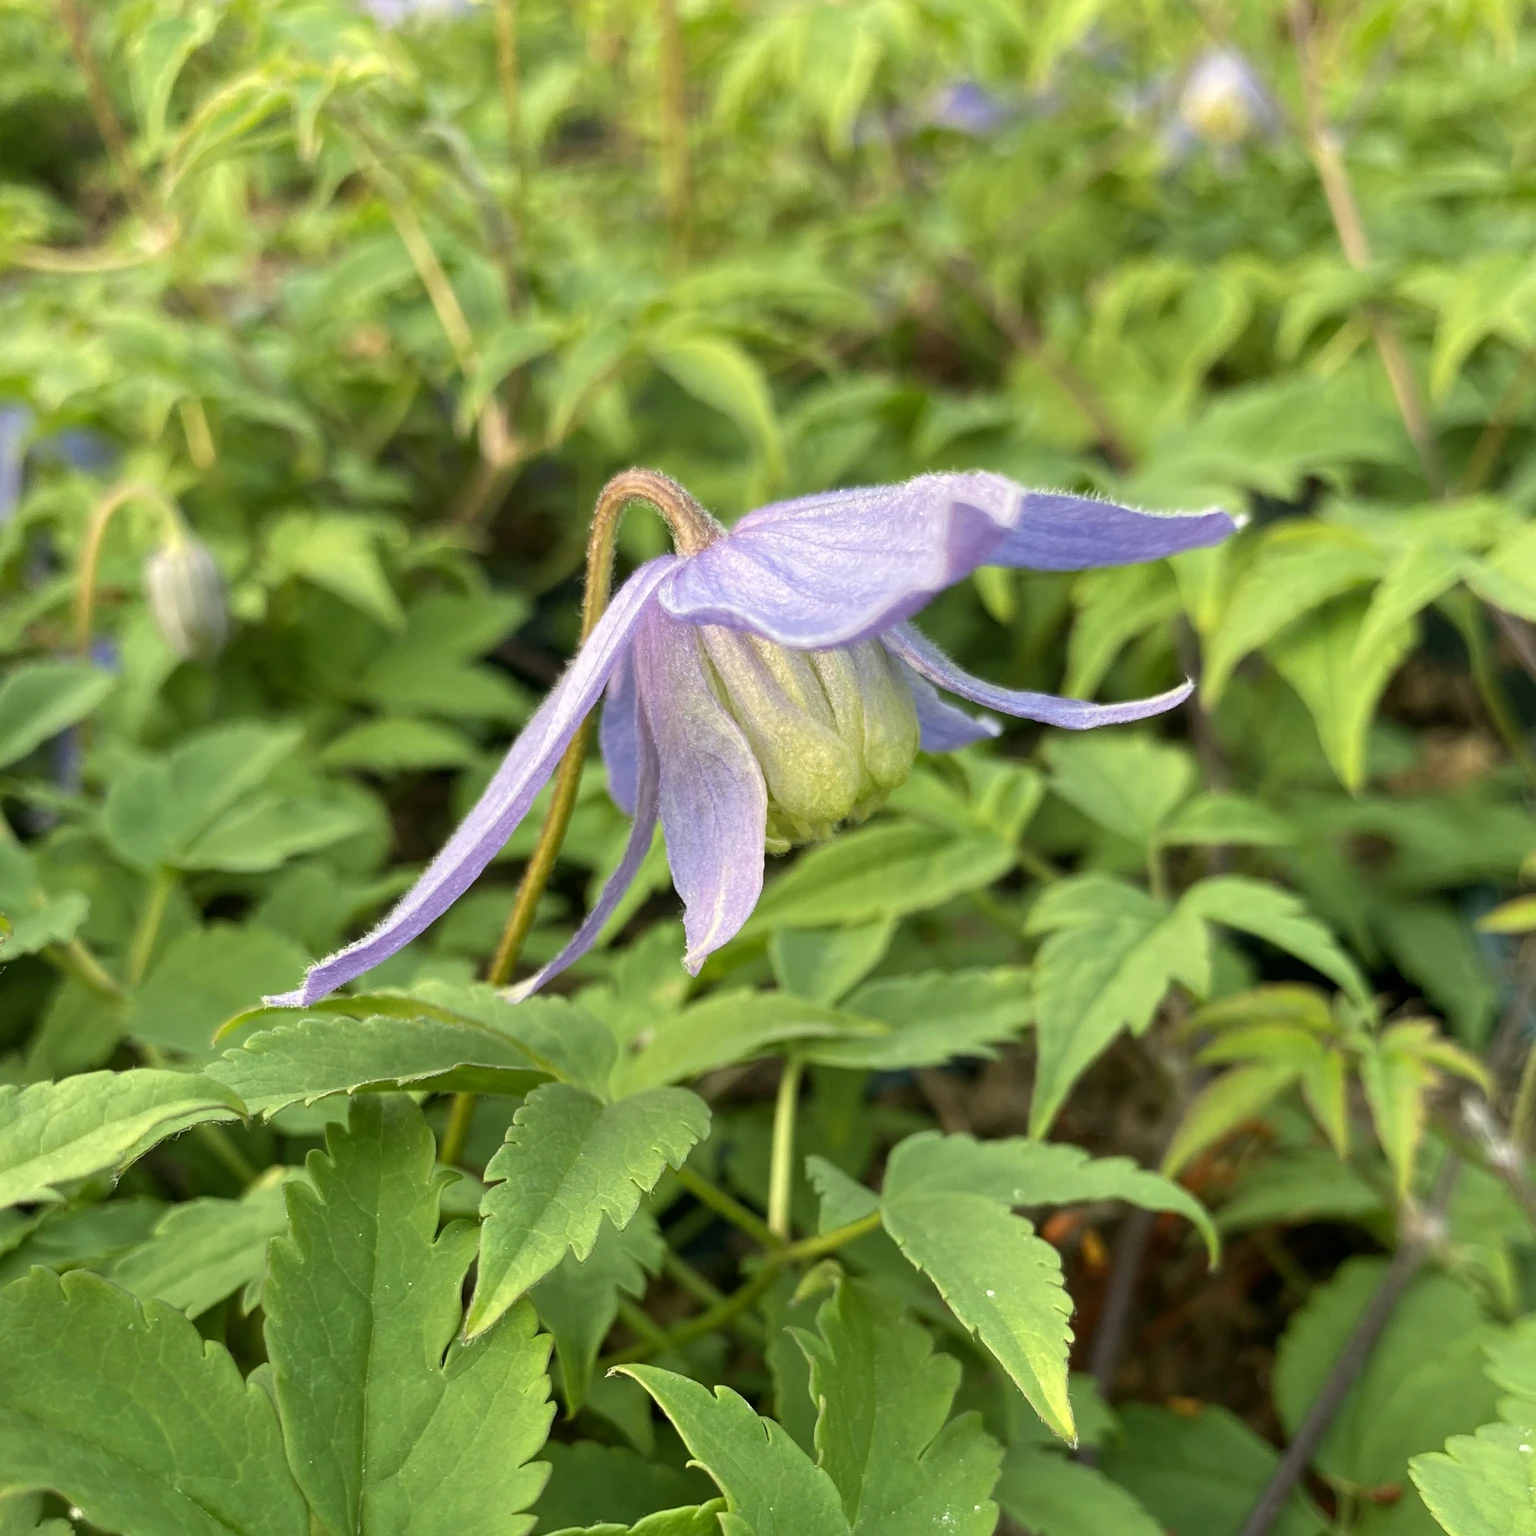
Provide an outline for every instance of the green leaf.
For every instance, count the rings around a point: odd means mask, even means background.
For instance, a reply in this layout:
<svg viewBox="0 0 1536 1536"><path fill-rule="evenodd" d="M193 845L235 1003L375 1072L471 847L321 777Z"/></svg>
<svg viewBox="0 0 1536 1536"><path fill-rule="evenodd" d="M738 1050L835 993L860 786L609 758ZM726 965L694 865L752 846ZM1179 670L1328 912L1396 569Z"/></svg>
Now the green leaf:
<svg viewBox="0 0 1536 1536"><path fill-rule="evenodd" d="M1043 1136L1078 1078L1124 1027L1137 1034L1147 1028L1172 981L1177 980L1198 996L1209 990L1209 941L1205 926L1185 902L1166 915L1149 903L1138 915L1055 932L1042 945L1036 961L1036 1028L1039 1052L1030 1116L1031 1135ZM1043 918L1038 912L1032 915L1032 925Z"/></svg>
<svg viewBox="0 0 1536 1536"><path fill-rule="evenodd" d="M819 1464L836 1484L853 1536L924 1536L937 1529L958 1536L989 1536L997 1524L997 1507L988 1500L999 1470L1000 1448L983 1432L978 1414L948 1417L962 1376L959 1364L949 1356L934 1353L928 1332L903 1314L901 1306L873 1289L845 1279L817 1316L817 1334L796 1332L811 1364L811 1392L818 1405L815 1440Z"/></svg>
<svg viewBox="0 0 1536 1536"><path fill-rule="evenodd" d="M220 923L185 930L165 949L141 986L131 996L126 1027L128 1034L162 1048L202 1056L208 1055L216 1031L230 1016L257 1004L262 995L286 990L299 982L310 957L293 940L259 927Z"/></svg>
<svg viewBox="0 0 1536 1536"><path fill-rule="evenodd" d="M319 755L322 765L331 770L351 769L384 774L438 768L463 768L476 762L479 755L475 742L461 731L429 721L394 717L373 720L350 728L331 740ZM439 686L446 686L445 680L439 679Z"/></svg>
<svg viewBox="0 0 1536 1536"><path fill-rule="evenodd" d="M1300 1068L1295 1064L1264 1062L1239 1067L1222 1074L1204 1087L1187 1107L1162 1162L1162 1172L1170 1178L1206 1149L1217 1143L1238 1126L1254 1118L1256 1114L1298 1080Z"/></svg>
<svg viewBox="0 0 1536 1536"><path fill-rule="evenodd" d="M0 963L35 953L53 944L65 943L75 935L89 914L90 901L81 891L64 892L34 910L16 910L6 914L10 925L6 930L0 930Z"/></svg>
<svg viewBox="0 0 1536 1536"><path fill-rule="evenodd" d="M543 1465L525 1465L544 1443L554 1406L548 1401L547 1342L536 1335L532 1307L521 1307L478 1341L460 1343L461 1286L477 1242L472 1225L453 1222L438 1235L439 1184L433 1138L416 1106L403 1097L354 1099L347 1128L329 1128L326 1155L313 1151L307 1160L308 1183L293 1181L286 1187L291 1234L272 1243L265 1296L267 1344L288 1456L315 1516L329 1530L423 1536L523 1536L535 1522L523 1517L544 1483Z"/></svg>
<svg viewBox="0 0 1536 1536"><path fill-rule="evenodd" d="M859 989L843 1004L845 1012L887 1026L888 1035L813 1040L801 1049L807 1060L823 1065L856 1069L895 1070L940 1064L958 1057L992 1057L994 1045L1016 1037L1033 1016L1034 1006L1029 971L1019 967L1000 967L990 970L943 972L878 980Z"/></svg>
<svg viewBox="0 0 1536 1536"><path fill-rule="evenodd" d="M976 1193L931 1175L932 1138L910 1138L895 1150L888 1166L880 1207L884 1226L909 1261L932 1280L959 1321L989 1349L1050 1428L1064 1440L1074 1438L1073 1415L1067 1391L1068 1319L1072 1309L1056 1250L1035 1235L1031 1223L1012 1214L991 1192Z"/></svg>
<svg viewBox="0 0 1536 1536"><path fill-rule="evenodd" d="M651 1026L644 1048L624 1058L613 1072L613 1091L620 1096L697 1076L720 1066L747 1061L785 1042L886 1036L890 1032L884 1025L782 993L732 989L721 991Z"/></svg>
<svg viewBox="0 0 1536 1536"><path fill-rule="evenodd" d="M295 1016L288 1009L289 1021L256 1034L209 1065L208 1074L238 1093L252 1114L268 1117L291 1104L311 1104L331 1094L406 1087L522 1095L550 1075L548 1064L534 1057L517 1042L486 1028L422 1015L407 1018L376 1016L359 1019L309 1012Z"/></svg>
<svg viewBox="0 0 1536 1536"><path fill-rule="evenodd" d="M195 5L187 13L152 15L144 24L129 31L127 39L130 80L146 147L152 155L161 147L165 136L167 107L174 84L188 58L214 35L221 12L213 6Z"/></svg>
<svg viewBox="0 0 1536 1536"><path fill-rule="evenodd" d="M936 827L906 824L883 824L859 829L806 853L767 887L745 931L865 924L938 906L955 896L988 885L1012 867L1015 857L1007 844L997 837L959 834Z"/></svg>
<svg viewBox="0 0 1536 1536"><path fill-rule="evenodd" d="M1164 1529L1131 1494L1096 1469L1049 1450L1032 1447L1011 1448L1004 1459L995 1498L1009 1518L1037 1536L1144 1536L1163 1536Z"/></svg>
<svg viewBox="0 0 1536 1536"><path fill-rule="evenodd" d="M1083 573L1074 583L1073 600L1078 612L1070 633L1065 693L1076 698L1092 698L1119 654L1130 641L1154 628L1165 626L1182 611L1178 583L1165 562L1097 569Z"/></svg>
<svg viewBox="0 0 1536 1536"><path fill-rule="evenodd" d="M1196 773L1188 752L1138 734L1102 731L1050 738L1044 751L1052 769L1051 790L1102 827L1140 846L1147 845L1191 791Z"/></svg>
<svg viewBox="0 0 1536 1536"><path fill-rule="evenodd" d="M35 1264L61 1272L79 1267L102 1271L116 1258L146 1240L168 1208L160 1202L142 1197L127 1197L92 1205L44 1205L26 1219L8 1212L11 1230L6 1237L16 1245L0 1259L0 1285L21 1277ZM24 1227L14 1226L17 1221L26 1222Z"/></svg>
<svg viewBox="0 0 1536 1536"><path fill-rule="evenodd" d="M1346 788L1357 791L1365 779L1367 731L1389 678L1414 644L1417 628L1412 620L1405 620L1388 629L1377 630L1368 648L1363 647L1369 613L1363 599L1339 599L1294 628L1267 650L1271 661L1308 707L1327 759Z"/></svg>
<svg viewBox="0 0 1536 1536"><path fill-rule="evenodd" d="M1373 593L1355 641L1355 660L1366 668L1383 645L1390 647L1408 621L1454 586L1461 577L1465 558L1459 551L1434 544L1415 544L1406 546L1387 569Z"/></svg>
<svg viewBox="0 0 1536 1536"><path fill-rule="evenodd" d="M778 476L783 470L783 451L778 421L768 383L757 363L741 347L724 336L663 333L650 339L648 346L654 360L678 385L701 403L721 412L738 426L757 451L772 476Z"/></svg>
<svg viewBox="0 0 1536 1536"><path fill-rule="evenodd" d="M0 1084L0 1206L59 1198L55 1186L102 1172L120 1170L157 1142L200 1122L235 1119L244 1111L240 1099L228 1088L201 1075L140 1068L120 1073L94 1072L22 1089Z"/></svg>
<svg viewBox="0 0 1536 1536"><path fill-rule="evenodd" d="M241 805L297 747L302 733L296 728L279 728L253 723L238 723L213 728L190 737L166 758L141 760L114 777L103 811L103 830L108 840L130 863L147 872L177 862L203 837L215 835L227 814L241 816L245 808ZM276 867L268 862L256 868Z"/></svg>
<svg viewBox="0 0 1536 1536"><path fill-rule="evenodd" d="M1502 903L1487 913L1477 921L1476 926L1479 931L1493 933L1525 933L1536 930L1536 895L1523 895Z"/></svg>
<svg viewBox="0 0 1536 1536"><path fill-rule="evenodd" d="M1425 1504L1449 1536L1536 1536L1536 1460L1532 1451L1532 1428L1511 1424L1489 1424L1478 1429L1475 1436L1455 1435L1446 1442L1445 1451L1419 1454L1411 1458L1408 1471Z"/></svg>
<svg viewBox="0 0 1536 1536"><path fill-rule="evenodd" d="M1388 1213L1388 1202L1379 1190L1330 1151L1320 1148L1301 1148L1274 1153L1241 1172L1235 1192L1216 1211L1217 1226L1224 1234L1272 1224L1305 1224L1315 1221L1335 1221L1368 1225Z"/></svg>
<svg viewBox="0 0 1536 1536"><path fill-rule="evenodd" d="M822 1157L812 1154L805 1160L806 1174L819 1197L818 1232L825 1233L863 1219L880 1209L880 1197Z"/></svg>
<svg viewBox="0 0 1536 1536"><path fill-rule="evenodd" d="M778 929L769 940L769 955L776 981L785 992L831 1007L881 961L889 946L896 924L889 918L859 927L836 929Z"/></svg>
<svg viewBox="0 0 1536 1536"><path fill-rule="evenodd" d="M245 1382L223 1346L204 1340L183 1314L160 1302L144 1303L84 1270L61 1277L37 1268L0 1292L0 1356L5 1359L6 1390L0 1400L0 1483L53 1490L83 1511L93 1526L131 1536L308 1536L309 1517L286 1463L272 1401L257 1385Z"/></svg>
<svg viewBox="0 0 1536 1536"><path fill-rule="evenodd" d="M1082 1148L1067 1144L1048 1144L1019 1137L982 1142L966 1134L945 1135L930 1130L907 1137L893 1153L891 1167L899 1170L904 1181L927 1188L943 1188L984 1196L1008 1207L1056 1205L1120 1198L1146 1209L1177 1213L1191 1222L1204 1238L1212 1264L1218 1259L1219 1242L1210 1215L1194 1196L1165 1177L1141 1168L1125 1157L1093 1158Z"/></svg>
<svg viewBox="0 0 1536 1536"><path fill-rule="evenodd" d="M719 1516L723 1536L851 1536L835 1484L775 1422L759 1418L742 1398L723 1384L712 1393L699 1383L654 1366L634 1365L616 1368L640 1383L673 1423L693 1458L722 1489L729 1513Z"/></svg>
<svg viewBox="0 0 1536 1536"><path fill-rule="evenodd" d="M555 1269L531 1288L530 1295L542 1325L552 1335L561 1369L561 1387L568 1415L574 1416L587 1397L600 1348L616 1317L620 1292L637 1299L645 1294L648 1273L658 1272L666 1249L651 1213L641 1208L622 1230L605 1220L600 1226L592 1250L584 1259L568 1251ZM616 1516L616 1511L606 1510L603 1517Z"/></svg>
<svg viewBox="0 0 1536 1536"><path fill-rule="evenodd" d="M1400 971L1423 988L1424 996L1442 1011L1455 1033L1472 1046L1484 1045L1501 998L1492 972L1474 934L1457 908L1448 901L1381 901L1376 905L1372 916L1383 942ZM1485 931L1491 931L1485 922L1479 925Z"/></svg>
<svg viewBox="0 0 1536 1536"><path fill-rule="evenodd" d="M1272 536L1233 591L1223 620L1206 649L1201 693L1210 708L1218 702L1237 664L1248 654L1274 639L1290 624L1339 595L1380 576L1384 556L1357 536L1309 524L1280 536Z"/></svg>
<svg viewBox="0 0 1536 1536"><path fill-rule="evenodd" d="M607 1523L581 1528L570 1527L551 1536L719 1536L721 1512L726 1508L724 1500L712 1500L708 1504L660 1511L642 1518L631 1526Z"/></svg>
<svg viewBox="0 0 1536 1536"><path fill-rule="evenodd" d="M647 1460L630 1448L580 1440L570 1443L551 1441L544 1452L551 1466L551 1476L535 1508L540 1536L547 1529L563 1528L626 1532L630 1521L643 1522L657 1511L672 1512L709 1496L713 1488L696 1469L682 1470L659 1460ZM705 1536L719 1536L719 1525L710 1517ZM651 1407L642 1393L635 1393L647 1414Z"/></svg>
<svg viewBox="0 0 1536 1536"><path fill-rule="evenodd" d="M1491 1333L1478 1299L1469 1287L1444 1275L1420 1274L1401 1297L1363 1369L1332 1422L1313 1462L1320 1471L1363 1487L1406 1486L1408 1458L1415 1453L1439 1449L1451 1433L1468 1432L1494 1415L1497 1392L1483 1370L1483 1347ZM1276 1406L1288 1433L1295 1432L1385 1273L1386 1260L1349 1259L1332 1278L1312 1291L1286 1328L1277 1351L1273 1387Z"/></svg>
<svg viewBox="0 0 1536 1536"><path fill-rule="evenodd" d="M1296 834L1288 822L1258 802L1236 794L1203 793L1186 802L1159 830L1156 841L1166 846L1212 846L1227 845L1280 846L1293 842Z"/></svg>
<svg viewBox="0 0 1536 1536"><path fill-rule="evenodd" d="M534 1090L517 1111L505 1143L486 1168L486 1179L496 1182L484 1198L479 1270L466 1324L469 1337L480 1334L561 1261L568 1249L582 1260L592 1253L603 1214L622 1230L634 1215L642 1195L653 1188L667 1166L680 1167L693 1146L707 1135L711 1118L704 1102L686 1089L659 1088L607 1105L570 1084L548 1084Z"/></svg>
<svg viewBox="0 0 1536 1536"><path fill-rule="evenodd" d="M1111 1479L1128 1489L1166 1530L1201 1536L1237 1536L1249 1511L1275 1468L1280 1454L1235 1415L1218 1406L1204 1403L1192 1414L1132 1402L1120 1410L1122 1433L1101 1451L1100 1466ZM1329 1527L1305 1493L1293 1493L1272 1528L1272 1536L1322 1536Z"/></svg>
<svg viewBox="0 0 1536 1536"><path fill-rule="evenodd" d="M1333 981L1357 1003L1368 1007L1372 994L1368 982L1323 923L1309 913L1301 900L1282 888L1240 876L1218 876L1199 881L1182 896L1180 906L1207 920L1254 935L1303 961Z"/></svg>
<svg viewBox="0 0 1536 1536"><path fill-rule="evenodd" d="M292 512L276 519L268 530L264 579L273 586L296 576L330 592L371 617L388 630L399 630L405 626L405 615L380 562L376 547L381 532L378 520L357 514Z"/></svg>
<svg viewBox="0 0 1536 1536"><path fill-rule="evenodd" d="M0 687L0 769L21 760L47 740L89 715L113 689L116 679L106 670L78 662L42 661L14 666Z"/></svg>
<svg viewBox="0 0 1536 1536"><path fill-rule="evenodd" d="M1398 1048L1397 1026L1380 1039L1365 1041L1359 1063L1359 1073L1378 1139L1392 1169L1398 1198L1405 1197L1411 1185L1427 1115L1427 1094L1438 1076L1430 1062L1419 1051Z"/></svg>
<svg viewBox="0 0 1536 1536"><path fill-rule="evenodd" d="M259 1183L238 1200L202 1198L175 1205L160 1219L151 1238L114 1260L105 1271L109 1278L144 1300L160 1300L195 1318L228 1296L260 1281L265 1272L268 1242L287 1229L287 1215L281 1183Z"/></svg>

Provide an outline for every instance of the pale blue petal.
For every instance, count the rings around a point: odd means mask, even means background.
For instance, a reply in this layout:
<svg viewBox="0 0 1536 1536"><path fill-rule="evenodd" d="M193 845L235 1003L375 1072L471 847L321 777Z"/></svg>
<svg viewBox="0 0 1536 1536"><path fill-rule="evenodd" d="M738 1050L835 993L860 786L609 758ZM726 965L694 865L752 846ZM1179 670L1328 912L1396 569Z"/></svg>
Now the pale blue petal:
<svg viewBox="0 0 1536 1536"><path fill-rule="evenodd" d="M306 1006L375 966L420 934L464 893L516 829L580 725L596 703L651 605L655 590L677 561L665 555L641 567L619 591L610 607L565 674L520 733L481 798L415 884L379 925L360 939L312 967L298 990L264 999L269 1006Z"/></svg>
<svg viewBox="0 0 1536 1536"><path fill-rule="evenodd" d="M1011 531L989 556L988 564L1052 571L1066 571L1146 562L1222 542L1236 530L1238 523L1224 511L1215 510L1198 513L1152 514L1107 501L1061 493L1030 490L1024 494L1020 514Z"/></svg>
<svg viewBox="0 0 1536 1536"><path fill-rule="evenodd" d="M635 818L623 855L584 922L563 949L533 976L508 989L505 994L514 1004L524 1000L588 952L630 888L652 845L658 816L659 794L659 766L653 741L643 717L631 711L634 728L631 765L634 773L632 813ZM610 684L610 702L614 693Z"/></svg>
<svg viewBox="0 0 1536 1536"><path fill-rule="evenodd" d="M998 737L1002 727L992 719L975 717L946 703L927 679L902 661L901 670L914 700L920 729L920 746L923 751L934 753L952 751L977 742Z"/></svg>
<svg viewBox="0 0 1536 1536"><path fill-rule="evenodd" d="M694 628L670 619L654 608L637 634L633 653L641 705L655 742L660 766L660 811L674 885L685 906L686 968L695 975L707 956L735 936L750 915L761 892L764 869L767 796L763 775L743 733L712 691Z"/></svg>
<svg viewBox="0 0 1536 1536"><path fill-rule="evenodd" d="M621 659L610 681L603 701L599 734L601 755L606 769L609 794L620 809L631 815L635 814L638 772L639 735L640 727L632 657L626 653Z"/></svg>
<svg viewBox="0 0 1536 1536"><path fill-rule="evenodd" d="M721 539L683 561L658 595L661 605L672 617L745 629L794 648L817 649L846 645L874 636L920 610L932 597L983 564L1008 564L1055 570L1138 562L1217 542L1237 526L1226 513L1158 516L1086 497L1029 491L1001 475L981 471L926 475L903 484L837 491L765 506L748 514Z"/></svg>
<svg viewBox="0 0 1536 1536"><path fill-rule="evenodd" d="M967 674L910 625L900 625L882 637L886 646L908 665L937 686L990 709L1066 729L1080 730L1140 720L1176 708L1194 690L1191 682L1151 698L1114 704L1097 704L1041 693L1001 688Z"/></svg>

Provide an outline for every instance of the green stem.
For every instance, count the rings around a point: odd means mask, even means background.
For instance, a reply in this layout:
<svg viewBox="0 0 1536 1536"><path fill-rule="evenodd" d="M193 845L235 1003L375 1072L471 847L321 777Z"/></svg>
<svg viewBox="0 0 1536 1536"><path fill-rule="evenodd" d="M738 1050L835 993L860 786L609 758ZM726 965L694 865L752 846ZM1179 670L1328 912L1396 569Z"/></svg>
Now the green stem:
<svg viewBox="0 0 1536 1536"><path fill-rule="evenodd" d="M759 1216L709 1179L685 1166L675 1171L675 1176L681 1186L703 1205L737 1227L756 1242L766 1247L774 1248L780 1245L780 1239Z"/></svg>
<svg viewBox="0 0 1536 1536"><path fill-rule="evenodd" d="M669 1343L666 1331L658 1324L631 1298L619 1294L617 1298L617 1313L620 1320L651 1347L659 1352L665 1350Z"/></svg>
<svg viewBox="0 0 1536 1536"><path fill-rule="evenodd" d="M107 970L91 950L77 937L64 944L47 946L43 952L44 957L60 969L75 975L81 982L103 998L116 1004L122 1004L126 996L124 988Z"/></svg>
<svg viewBox="0 0 1536 1536"><path fill-rule="evenodd" d="M1016 857L1021 869L1045 885L1062 879L1062 872L1043 856L1033 849L1027 843L1020 842L1016 849Z"/></svg>
<svg viewBox="0 0 1536 1536"><path fill-rule="evenodd" d="M663 1271L706 1307L718 1306L726 1299L725 1295L691 1264L669 1248L665 1253L663 1261Z"/></svg>
<svg viewBox="0 0 1536 1536"><path fill-rule="evenodd" d="M171 897L179 880L177 872L167 866L160 866L152 876L145 904L131 942L127 957L127 982L130 989L137 987L143 980L148 970Z"/></svg>
<svg viewBox="0 0 1536 1536"><path fill-rule="evenodd" d="M1517 718L1494 668L1483 625L1481 611L1469 604L1465 622L1460 626L1467 646L1474 681L1491 723L1530 782L1536 785L1536 765L1522 735Z"/></svg>
<svg viewBox="0 0 1536 1536"><path fill-rule="evenodd" d="M613 476L598 495L589 535L580 644L584 645L603 616L611 599L616 536L620 515L630 502L641 499L653 505L669 524L678 554L694 554L718 536L719 526L679 484L652 470L632 469ZM590 732L590 721L583 721L560 759L550 808L521 880L486 978L499 988L510 981L552 873L576 803ZM449 1114L449 1134L472 1114L472 1095L457 1094ZM442 1162L451 1163L446 1138Z"/></svg>
<svg viewBox="0 0 1536 1536"><path fill-rule="evenodd" d="M1146 861L1150 893L1156 901L1166 902L1168 894L1166 873L1161 847L1155 841L1148 845Z"/></svg>
<svg viewBox="0 0 1536 1536"><path fill-rule="evenodd" d="M804 1071L804 1061L798 1055L790 1054L785 1060L777 1092L772 1134L767 1222L770 1231L782 1241L790 1237L794 1163L794 1150L800 1089Z"/></svg>
<svg viewBox="0 0 1536 1536"><path fill-rule="evenodd" d="M215 1158L235 1177L242 1187L248 1187L261 1177L263 1170L258 1169L236 1146L223 1127L203 1122L192 1127L192 1132ZM139 1054L148 1067L163 1070L174 1070L166 1054L157 1047L141 1042L135 1042Z"/></svg>
<svg viewBox="0 0 1536 1536"><path fill-rule="evenodd" d="M600 1368L643 1360L657 1353L672 1351L727 1326L767 1291L778 1271L787 1265L815 1261L876 1230L880 1224L880 1214L875 1213L821 1235L783 1246L765 1256L760 1267L747 1283L717 1305L664 1335L664 1343L656 1346L636 1345L601 1362Z"/></svg>
<svg viewBox="0 0 1536 1536"><path fill-rule="evenodd" d="M476 1103L476 1095L464 1092L454 1094L450 1107L449 1116L439 1153L439 1161L450 1168L460 1164L471 1131Z"/></svg>
<svg viewBox="0 0 1536 1536"><path fill-rule="evenodd" d="M1515 1100L1511 1113L1509 1138L1514 1147L1523 1155L1531 1155L1533 1134L1536 1130L1536 1045L1527 1050L1519 1081Z"/></svg>

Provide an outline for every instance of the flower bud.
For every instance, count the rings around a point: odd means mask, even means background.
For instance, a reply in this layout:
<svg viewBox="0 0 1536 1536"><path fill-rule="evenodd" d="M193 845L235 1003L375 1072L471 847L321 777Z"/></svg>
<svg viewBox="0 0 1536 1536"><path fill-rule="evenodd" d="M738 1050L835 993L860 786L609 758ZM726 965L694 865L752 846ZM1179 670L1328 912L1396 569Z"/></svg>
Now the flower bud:
<svg viewBox="0 0 1536 1536"><path fill-rule="evenodd" d="M820 652L791 650L747 633L706 625L696 630L718 698L743 731L764 776L768 795L766 843L769 852L783 852L796 845L825 839L844 821L865 819L907 776L917 753L919 731L914 704L893 660L876 641Z"/></svg>
<svg viewBox="0 0 1536 1536"><path fill-rule="evenodd" d="M222 649L228 637L229 619L222 580L208 547L183 528L173 533L144 563L144 582L150 611L161 634L176 654L185 659L211 659Z"/></svg>

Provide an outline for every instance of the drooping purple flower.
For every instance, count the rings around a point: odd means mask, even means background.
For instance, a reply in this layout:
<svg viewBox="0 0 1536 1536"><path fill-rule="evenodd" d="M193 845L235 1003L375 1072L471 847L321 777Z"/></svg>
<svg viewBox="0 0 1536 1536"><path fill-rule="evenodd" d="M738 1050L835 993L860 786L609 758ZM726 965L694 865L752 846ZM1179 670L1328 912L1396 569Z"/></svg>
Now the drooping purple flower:
<svg viewBox="0 0 1536 1536"><path fill-rule="evenodd" d="M692 972L741 929L761 894L765 852L826 836L838 823L866 816L907 773L919 748L944 752L997 733L998 728L942 701L938 688L999 712L1074 730L1137 720L1174 708L1190 693L1190 683L1147 700L1105 705L1001 688L967 675L906 622L935 595L984 564L1064 571L1152 560L1221 541L1237 526L1224 511L1165 516L1062 493L1028 491L996 473L931 474L900 485L830 492L762 507L727 532L708 518L689 552L652 559L630 576L558 684L520 734L479 801L407 895L372 932L311 968L301 988L267 1002L305 1006L370 969L418 935L464 893L521 822L583 720L606 693L600 738L612 795L635 822L624 855L585 922L560 954L513 993L525 997L588 950L639 870L660 820L676 889L685 905L686 967Z"/></svg>

